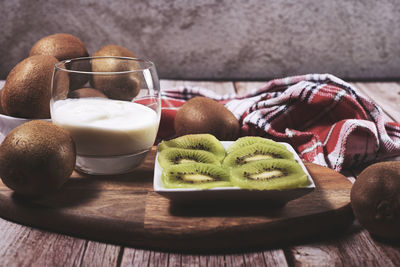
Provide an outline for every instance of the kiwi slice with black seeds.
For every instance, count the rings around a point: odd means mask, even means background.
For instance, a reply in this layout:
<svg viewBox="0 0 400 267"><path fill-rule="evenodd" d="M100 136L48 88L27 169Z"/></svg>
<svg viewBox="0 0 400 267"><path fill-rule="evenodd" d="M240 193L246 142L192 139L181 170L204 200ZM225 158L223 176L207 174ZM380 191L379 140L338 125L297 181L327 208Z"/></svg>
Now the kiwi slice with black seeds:
<svg viewBox="0 0 400 267"><path fill-rule="evenodd" d="M284 149L286 149L285 145L282 144L274 141L271 139L255 136L246 136L238 139L231 145L227 148L227 152L228 154L234 151L243 147L251 145L256 143L260 143L271 146L278 147Z"/></svg>
<svg viewBox="0 0 400 267"><path fill-rule="evenodd" d="M251 162L260 160L275 159L283 159L294 160L294 155L284 147L285 148L281 148L277 146L272 146L262 143L254 143L254 144L237 149L230 153L224 158L223 162L223 166L228 167L233 167L242 165Z"/></svg>
<svg viewBox="0 0 400 267"><path fill-rule="evenodd" d="M277 190L292 189L305 186L309 184L308 178L301 166L296 161L284 159L274 159L270 160L262 160L249 163L243 165L232 169L231 172L231 181L233 185L246 189L259 190Z"/></svg>
<svg viewBox="0 0 400 267"><path fill-rule="evenodd" d="M189 134L166 141L161 142L159 145L159 151L163 151L165 149L172 147L180 148L185 149L202 150L210 152L214 154L218 159L218 160L222 160L225 156L225 150L221 142L214 136L210 134Z"/></svg>
<svg viewBox="0 0 400 267"><path fill-rule="evenodd" d="M164 169L162 173L162 180L166 188L188 188L207 189L215 187L226 187L231 186L229 172L225 169L219 166L213 164L199 163L183 163L185 164L172 165Z"/></svg>
<svg viewBox="0 0 400 267"><path fill-rule="evenodd" d="M165 168L171 165L181 164L188 163L206 163L220 165L220 162L213 153L202 150L183 149L179 148L168 148L160 152L158 156L158 161L162 168Z"/></svg>

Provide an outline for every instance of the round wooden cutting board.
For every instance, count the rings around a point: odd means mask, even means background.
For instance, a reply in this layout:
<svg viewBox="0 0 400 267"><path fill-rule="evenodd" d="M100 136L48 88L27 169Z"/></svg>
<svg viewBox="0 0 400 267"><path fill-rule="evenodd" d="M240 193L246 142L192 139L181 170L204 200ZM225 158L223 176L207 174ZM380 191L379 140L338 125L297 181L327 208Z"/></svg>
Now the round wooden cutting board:
<svg viewBox="0 0 400 267"><path fill-rule="evenodd" d="M15 194L0 182L0 217L23 224L84 238L136 247L176 251L217 251L238 250L276 246L301 240L342 229L350 224L353 219L350 203L351 182L344 176L330 169L309 163L305 164L317 187L313 192L289 202L285 206L272 208L262 203L247 203L235 202L222 204L205 202L204 205L191 203L180 204L172 202L153 191L153 175L155 152L154 147L142 165L130 174L114 176L88 176L75 172L66 184L56 193L41 198L27 199Z"/></svg>

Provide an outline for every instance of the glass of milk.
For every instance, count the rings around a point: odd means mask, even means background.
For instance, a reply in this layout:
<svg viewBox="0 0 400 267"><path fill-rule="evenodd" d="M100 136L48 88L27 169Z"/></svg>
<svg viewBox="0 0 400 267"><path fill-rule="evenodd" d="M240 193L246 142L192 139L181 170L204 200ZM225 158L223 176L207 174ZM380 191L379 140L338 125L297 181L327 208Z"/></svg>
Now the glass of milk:
<svg viewBox="0 0 400 267"><path fill-rule="evenodd" d="M161 98L159 82L155 66L152 62L136 58L118 57L90 57L61 61L55 65L52 84L52 95L50 106L52 122L68 130L76 144L77 156L76 169L86 174L106 175L128 173L140 165L155 142L160 120L161 108Z"/></svg>

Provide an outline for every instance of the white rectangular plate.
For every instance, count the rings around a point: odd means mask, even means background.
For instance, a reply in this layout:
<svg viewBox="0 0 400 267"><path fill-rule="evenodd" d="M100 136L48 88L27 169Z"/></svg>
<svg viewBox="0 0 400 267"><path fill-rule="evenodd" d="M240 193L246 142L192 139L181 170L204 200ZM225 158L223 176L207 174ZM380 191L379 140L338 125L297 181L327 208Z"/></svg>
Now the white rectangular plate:
<svg viewBox="0 0 400 267"><path fill-rule="evenodd" d="M187 201L185 200L193 201L197 200L201 201L210 200L245 201L252 201L257 200L268 201L268 203L277 204L284 204L289 201L300 197L314 190L315 186L314 182L312 178L299 157L291 145L286 143L280 142L284 144L291 153L293 153L295 159L307 175L310 185L294 189L276 190L250 190L237 187L217 187L209 189L181 188L165 188L161 177L162 169L158 162L158 151L155 159L154 180L153 185L154 191L165 197L175 201ZM225 149L231 145L234 141L221 141Z"/></svg>

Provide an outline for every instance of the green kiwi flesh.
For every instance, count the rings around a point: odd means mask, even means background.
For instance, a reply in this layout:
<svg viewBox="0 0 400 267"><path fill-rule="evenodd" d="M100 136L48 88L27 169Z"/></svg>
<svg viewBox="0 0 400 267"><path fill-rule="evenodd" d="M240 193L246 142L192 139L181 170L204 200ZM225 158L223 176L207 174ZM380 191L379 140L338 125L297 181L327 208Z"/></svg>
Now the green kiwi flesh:
<svg viewBox="0 0 400 267"><path fill-rule="evenodd" d="M227 148L227 152L228 154L240 148L251 145L256 143L260 143L268 145L285 149L287 148L284 145L274 141L270 139L265 138L256 136L246 136L238 139L231 145Z"/></svg>
<svg viewBox="0 0 400 267"><path fill-rule="evenodd" d="M199 150L184 149L176 148L168 148L160 152L158 156L158 161L161 167L165 168L171 165L181 164L188 163L206 163L220 165L220 161L216 157L215 155L210 152Z"/></svg>
<svg viewBox="0 0 400 267"><path fill-rule="evenodd" d="M254 143L254 144L247 146L239 148L233 151L226 156L223 161L223 166L228 167L233 167L242 165L251 162L260 160L275 159L280 159L278 158L285 159L294 160L294 155L284 147L285 148L281 148L277 146L272 146L262 143Z"/></svg>
<svg viewBox="0 0 400 267"><path fill-rule="evenodd" d="M281 159L273 159L271 160L262 160L249 163L243 165L232 169L231 172L231 181L233 185L246 189L257 190L277 190L292 189L305 186L309 184L309 181L307 176L299 164L293 160Z"/></svg>
<svg viewBox="0 0 400 267"><path fill-rule="evenodd" d="M161 142L159 145L159 151L162 151L167 148L173 147L185 149L204 150L213 153L217 158L220 162L225 156L225 150L221 142L214 136L210 134L189 134L166 141Z"/></svg>
<svg viewBox="0 0 400 267"><path fill-rule="evenodd" d="M162 173L162 180L166 188L186 188L207 189L217 187L227 187L231 186L229 172L221 167L213 164L201 163L183 163L185 164L172 165L164 169Z"/></svg>

